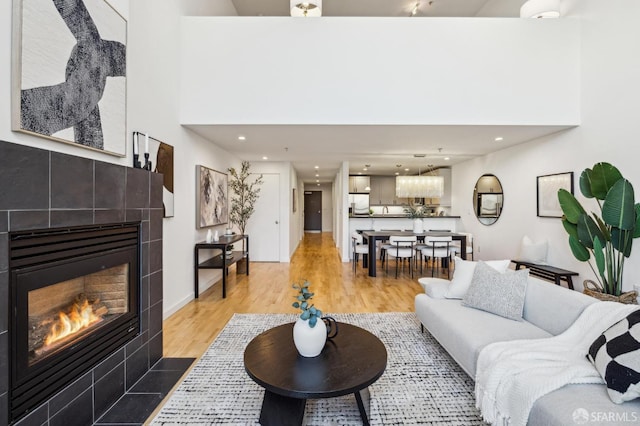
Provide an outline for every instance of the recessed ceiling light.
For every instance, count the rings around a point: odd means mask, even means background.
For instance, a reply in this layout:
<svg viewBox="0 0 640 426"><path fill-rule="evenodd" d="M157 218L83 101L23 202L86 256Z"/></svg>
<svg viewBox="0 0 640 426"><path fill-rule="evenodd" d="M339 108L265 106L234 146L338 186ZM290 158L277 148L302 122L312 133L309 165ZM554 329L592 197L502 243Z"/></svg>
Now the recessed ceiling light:
<svg viewBox="0 0 640 426"><path fill-rule="evenodd" d="M397 177L400 173L399 172L395 172L395 174Z"/></svg>
<svg viewBox="0 0 640 426"><path fill-rule="evenodd" d="M406 171L407 171L411 170L408 168L403 169Z"/></svg>
<svg viewBox="0 0 640 426"><path fill-rule="evenodd" d="M267 160L269 158L267 156L263 156L262 158L263 160Z"/></svg>
<svg viewBox="0 0 640 426"><path fill-rule="evenodd" d="M243 135L239 135L238 138L238 140L243 141L247 140L245 139L247 138Z"/></svg>
<svg viewBox="0 0 640 426"><path fill-rule="evenodd" d="M450 159L450 157L444 157L445 162L446 161L449 161Z"/></svg>
<svg viewBox="0 0 640 426"><path fill-rule="evenodd" d="M320 186L319 182L318 184L317 182L317 186Z"/></svg>
<svg viewBox="0 0 640 426"><path fill-rule="evenodd" d="M365 166L365 168L363 168L363 171L367 171L368 170Z"/></svg>
<svg viewBox="0 0 640 426"><path fill-rule="evenodd" d="M316 180L316 182L319 182L319 180Z"/></svg>
<svg viewBox="0 0 640 426"><path fill-rule="evenodd" d="M316 172L315 177L319 177L319 173L318 175Z"/></svg>
<svg viewBox="0 0 640 426"><path fill-rule="evenodd" d="M358 172L358 175L362 175L362 172Z"/></svg>
<svg viewBox="0 0 640 426"><path fill-rule="evenodd" d="M319 165L318 167L317 165L313 168L318 169L319 169Z"/></svg>
<svg viewBox="0 0 640 426"><path fill-rule="evenodd" d="M496 136L495 141L502 141L503 139L503 137L497 137Z"/></svg>

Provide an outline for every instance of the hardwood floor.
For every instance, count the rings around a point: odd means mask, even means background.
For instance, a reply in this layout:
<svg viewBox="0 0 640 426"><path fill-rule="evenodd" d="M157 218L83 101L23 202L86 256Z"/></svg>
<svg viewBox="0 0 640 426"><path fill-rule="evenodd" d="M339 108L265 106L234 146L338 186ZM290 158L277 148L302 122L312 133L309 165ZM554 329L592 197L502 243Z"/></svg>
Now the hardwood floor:
<svg viewBox="0 0 640 426"><path fill-rule="evenodd" d="M231 268L227 285L227 298L221 299L221 283L217 283L164 322L164 357L200 357L223 328L234 313L297 313L291 305L296 291L291 288L292 283L308 280L315 295L312 302L325 313L372 312L413 312L415 295L422 290L417 281L418 273L412 279L407 270L396 279L390 266L388 276L378 263L378 277L370 278L360 262L355 274L351 263L342 263L330 233L309 233L304 236L290 263L269 263L251 262L250 275L236 274L235 267Z"/></svg>

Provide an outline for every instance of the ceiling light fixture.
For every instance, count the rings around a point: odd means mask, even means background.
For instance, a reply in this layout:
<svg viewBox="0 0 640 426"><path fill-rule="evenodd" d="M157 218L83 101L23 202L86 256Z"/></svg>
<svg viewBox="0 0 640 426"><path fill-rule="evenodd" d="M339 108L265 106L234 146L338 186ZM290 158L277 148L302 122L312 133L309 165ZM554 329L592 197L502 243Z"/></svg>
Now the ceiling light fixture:
<svg viewBox="0 0 640 426"><path fill-rule="evenodd" d="M520 10L520 18L556 18L560 17L560 0L529 0L523 4Z"/></svg>
<svg viewBox="0 0 640 426"><path fill-rule="evenodd" d="M418 0L412 10L411 9L410 17L415 16L417 13L420 5L420 1Z"/></svg>
<svg viewBox="0 0 640 426"><path fill-rule="evenodd" d="M502 141L503 139L503 137L496 137L494 140L497 142Z"/></svg>
<svg viewBox="0 0 640 426"><path fill-rule="evenodd" d="M243 141L247 140L246 139L246 137L242 135L240 135L239 137L238 135L238 140Z"/></svg>
<svg viewBox="0 0 640 426"><path fill-rule="evenodd" d="M292 17L320 17L322 14L322 0L312 0L306 1L294 0L290 0L290 12Z"/></svg>
<svg viewBox="0 0 640 426"><path fill-rule="evenodd" d="M319 169L319 166L315 165L317 166L314 166L315 169Z"/></svg>
<svg viewBox="0 0 640 426"><path fill-rule="evenodd" d="M269 158L267 156L263 156L262 158L263 160L267 160Z"/></svg>
<svg viewBox="0 0 640 426"><path fill-rule="evenodd" d="M444 157L445 162L446 161L449 161L450 159L450 157Z"/></svg>
<svg viewBox="0 0 640 426"><path fill-rule="evenodd" d="M433 174L420 175L420 171L417 176L396 176L396 196L400 198L441 198L444 192L444 177ZM428 165L433 173L433 165Z"/></svg>

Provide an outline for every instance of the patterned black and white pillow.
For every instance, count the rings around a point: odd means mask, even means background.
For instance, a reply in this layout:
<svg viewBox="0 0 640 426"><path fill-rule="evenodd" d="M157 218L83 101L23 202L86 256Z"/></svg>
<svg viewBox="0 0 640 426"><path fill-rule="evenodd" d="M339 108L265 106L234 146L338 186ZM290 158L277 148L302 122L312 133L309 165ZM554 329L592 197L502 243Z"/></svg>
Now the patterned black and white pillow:
<svg viewBox="0 0 640 426"><path fill-rule="evenodd" d="M619 404L640 397L640 309L632 313L603 332L591 346L587 355L605 381L608 393L612 401Z"/></svg>

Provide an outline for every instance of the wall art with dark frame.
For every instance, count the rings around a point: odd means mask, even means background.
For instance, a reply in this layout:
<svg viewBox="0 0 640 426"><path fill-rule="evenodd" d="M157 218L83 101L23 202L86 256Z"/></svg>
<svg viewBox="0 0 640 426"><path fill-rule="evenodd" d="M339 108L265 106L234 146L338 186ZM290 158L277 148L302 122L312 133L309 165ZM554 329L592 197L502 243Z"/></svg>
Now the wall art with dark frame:
<svg viewBox="0 0 640 426"><path fill-rule="evenodd" d="M174 216L174 147L168 144L146 134L139 132L133 132L133 155L135 168L145 168L156 173L163 173L163 205L165 218ZM138 161L141 157L142 161ZM146 167L150 164L150 168Z"/></svg>
<svg viewBox="0 0 640 426"><path fill-rule="evenodd" d="M203 228L228 223L229 212L228 189L228 175L201 165L197 165L197 216L196 220L197 228Z"/></svg>
<svg viewBox="0 0 640 426"><path fill-rule="evenodd" d="M564 215L560 206L557 194L559 189L564 189L574 194L573 172L566 172L555 174L545 175L537 177L537 217L545 217L560 218Z"/></svg>
<svg viewBox="0 0 640 426"><path fill-rule="evenodd" d="M103 0L13 0L12 98L12 129L34 135L123 157L126 153L126 62L127 22L109 3Z"/></svg>

